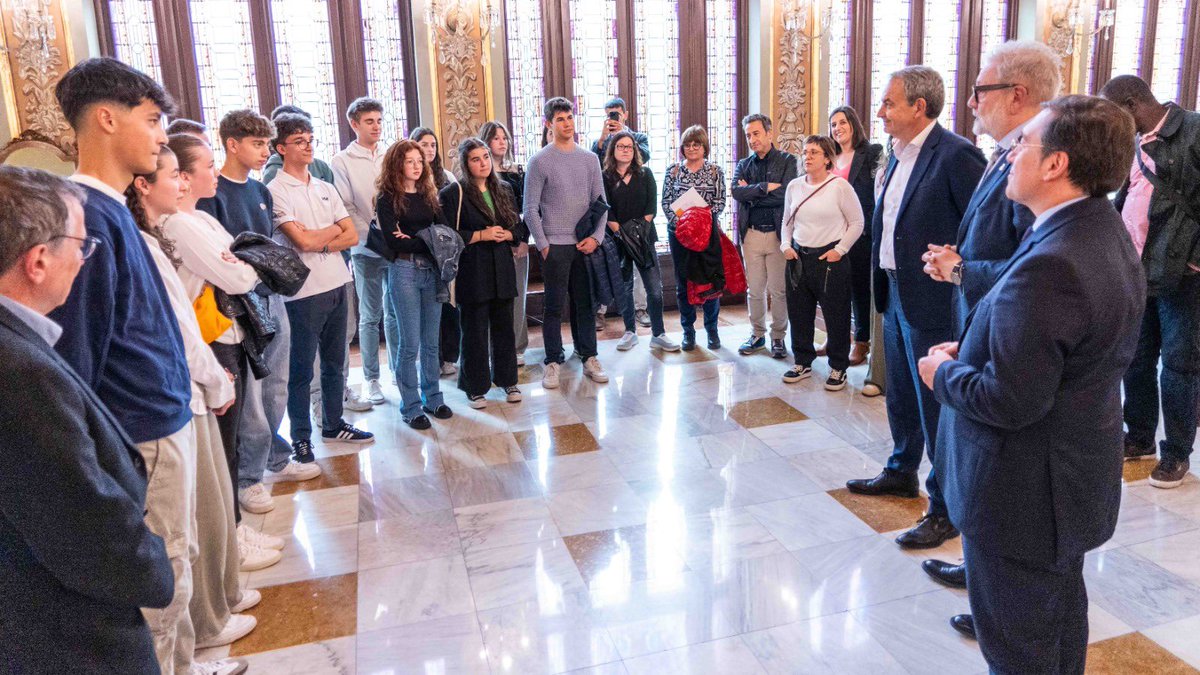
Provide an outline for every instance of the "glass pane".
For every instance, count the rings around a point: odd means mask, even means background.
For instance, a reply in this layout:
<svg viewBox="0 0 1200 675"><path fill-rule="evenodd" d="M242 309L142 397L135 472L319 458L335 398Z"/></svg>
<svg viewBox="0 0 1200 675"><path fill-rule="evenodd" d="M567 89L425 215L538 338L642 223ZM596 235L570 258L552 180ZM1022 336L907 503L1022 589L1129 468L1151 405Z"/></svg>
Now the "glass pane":
<svg viewBox="0 0 1200 675"><path fill-rule="evenodd" d="M328 161L340 148L338 122L344 111L337 110L334 81L327 0L272 0L272 17L275 36L281 103L299 106L311 115L314 129L314 156Z"/></svg>
<svg viewBox="0 0 1200 675"><path fill-rule="evenodd" d="M710 159L724 170L727 183L733 174L736 163L737 138L740 133L737 105L739 82L738 78L737 57L739 46L737 40L737 0L706 0L708 85L707 102L707 129L711 145ZM737 208L730 209L734 214L720 218L722 229L731 235L735 222ZM671 158L671 163L678 160L677 154ZM663 181L660 174L660 186Z"/></svg>
<svg viewBox="0 0 1200 675"><path fill-rule="evenodd" d="M909 22L910 0L873 0L873 11L872 24L873 34L872 55L871 90L872 100L877 108L882 99L882 94L889 81L890 74L906 65L909 47ZM861 112L862 115L871 119L870 135L877 142L884 142L883 122L874 114L875 110Z"/></svg>
<svg viewBox="0 0 1200 675"><path fill-rule="evenodd" d="M1145 0L1122 0L1116 3L1115 25L1112 30L1113 48L1112 76L1127 74L1137 75L1139 70L1145 8ZM1098 88L1104 83L1096 83Z"/></svg>
<svg viewBox="0 0 1200 675"><path fill-rule="evenodd" d="M633 13L635 44L635 86L637 93L637 130L648 134L651 158L648 167L660 182L668 165L678 157L678 142L680 131L680 67L678 55L678 38L679 28L676 0L635 0ZM666 240L666 219L660 212L656 220L661 240Z"/></svg>
<svg viewBox="0 0 1200 675"><path fill-rule="evenodd" d="M1187 0L1159 0L1154 49L1154 56L1151 80L1153 92L1159 101L1176 101L1179 95L1181 68L1183 52L1183 36L1185 28Z"/></svg>
<svg viewBox="0 0 1200 675"><path fill-rule="evenodd" d="M511 1L506 3L506 20L508 47L508 63L512 151L516 162L523 164L540 149L543 128L542 107L545 99L542 31L540 2L521 2Z"/></svg>
<svg viewBox="0 0 1200 675"><path fill-rule="evenodd" d="M203 121L209 129L218 163L223 160L224 150L217 132L221 116L233 110L249 108L257 111L259 107L248 0L190 0L190 7L201 98Z"/></svg>
<svg viewBox="0 0 1200 675"><path fill-rule="evenodd" d="M960 0L925 0L924 52L924 64L937 70L944 80L944 105L938 119L942 126L953 131L956 114L956 91L959 32L960 21L951 17L960 17Z"/></svg>
<svg viewBox="0 0 1200 675"><path fill-rule="evenodd" d="M1006 38L1008 9L1008 0L985 0L984 5L983 28L981 48L981 53L984 57L994 48L1004 42ZM994 150L996 143L989 135L978 135L976 139L976 144L987 157ZM966 115L973 115L968 109L960 113Z"/></svg>
<svg viewBox="0 0 1200 675"><path fill-rule="evenodd" d="M616 0L570 0L570 13L573 79L576 110L576 130L580 143L589 146L599 136L605 115L603 105L610 98L618 95L616 21Z"/></svg>
<svg viewBox="0 0 1200 675"><path fill-rule="evenodd" d="M405 102L404 56L399 9L399 3L395 0L361 0L365 60L367 72L367 94L383 103L383 140L390 142L406 137L408 132Z"/></svg>
<svg viewBox="0 0 1200 675"><path fill-rule="evenodd" d="M155 23L155 15L152 0L110 0L108 4L114 36L115 57L157 80L162 81Z"/></svg>
<svg viewBox="0 0 1200 675"><path fill-rule="evenodd" d="M828 57L828 68L829 76L827 113L837 107L848 104L849 98L850 55L851 43L851 3L835 1L833 5L836 11L833 12L827 33L829 50ZM827 120L818 120L818 126L823 128ZM863 111L856 111L862 118Z"/></svg>

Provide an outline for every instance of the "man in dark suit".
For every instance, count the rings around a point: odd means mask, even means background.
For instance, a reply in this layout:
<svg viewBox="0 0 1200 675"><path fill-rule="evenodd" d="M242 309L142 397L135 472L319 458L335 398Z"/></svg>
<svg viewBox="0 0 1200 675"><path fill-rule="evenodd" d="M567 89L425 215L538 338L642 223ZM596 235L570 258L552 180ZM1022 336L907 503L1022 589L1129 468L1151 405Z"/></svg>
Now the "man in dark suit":
<svg viewBox="0 0 1200 675"><path fill-rule="evenodd" d="M931 460L936 456L938 404L917 378L916 361L935 345L952 339L951 288L926 276L922 259L929 245L953 241L986 163L981 153L971 142L944 129L936 121L944 102L944 84L938 72L925 66L911 66L893 73L878 113L895 142L872 223L874 286L877 309L884 314L884 338L888 418L895 447L885 469L875 478L848 480L847 489L858 494L919 497L918 471L926 446ZM917 525L895 539L900 546L908 548L933 548L958 534L949 520L934 471L925 482L930 506Z"/></svg>
<svg viewBox="0 0 1200 675"><path fill-rule="evenodd" d="M925 256L925 271L934 280L953 284L955 339L960 339L967 314L991 288L1034 219L1033 213L1005 195L1010 167L1007 157L1023 126L1041 110L1042 104L1056 97L1060 86L1061 58L1042 42L1012 41L999 45L987 55L968 104L975 116L974 129L975 135L987 135L996 142L995 150L962 220L954 247L931 244ZM966 573L962 565L927 559L923 564L925 571L940 582L953 587L966 587ZM952 626L971 637L974 631L968 614L951 618Z"/></svg>
<svg viewBox="0 0 1200 675"><path fill-rule="evenodd" d="M166 607L172 599L174 579L164 544L143 522L146 481L142 457L117 421L90 388L52 348L62 329L44 315L63 303L85 258L93 252L98 241L85 235L82 188L44 172L0 166L0 381L7 383L0 392L0 512L0 673L158 673L159 669L150 633L138 607Z"/></svg>
<svg viewBox="0 0 1200 675"><path fill-rule="evenodd" d="M1103 544L1115 530L1121 498L1122 444L1121 378L1134 356L1147 288L1138 258L1120 217L1104 196L1121 185L1132 159L1134 120L1114 103L1094 97L1066 96L1048 104L1024 129L1007 160L1012 164L1006 194L1031 210L1037 218L990 292L973 308L961 341L935 346L919 365L921 378L943 406L935 464L953 523L962 531L969 597L981 650L994 673L1084 673L1088 628L1083 554Z"/></svg>

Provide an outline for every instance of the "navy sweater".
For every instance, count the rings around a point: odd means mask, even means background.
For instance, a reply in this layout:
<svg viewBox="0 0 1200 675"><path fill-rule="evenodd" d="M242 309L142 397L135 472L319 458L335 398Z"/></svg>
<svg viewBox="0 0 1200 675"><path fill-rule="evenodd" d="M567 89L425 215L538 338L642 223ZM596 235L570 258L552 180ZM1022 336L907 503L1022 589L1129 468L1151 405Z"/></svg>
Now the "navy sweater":
<svg viewBox="0 0 1200 675"><path fill-rule="evenodd" d="M270 192L264 184L251 178L243 184L229 179L224 176L219 176L216 197L198 200L197 208L209 214L222 224L229 233L235 237L243 232L252 231L272 238L274 228L272 218L273 201Z"/></svg>
<svg viewBox="0 0 1200 675"><path fill-rule="evenodd" d="M147 247L125 205L89 186L83 186L88 195L84 211L87 234L101 241L94 254L83 265L66 302L48 316L64 328L55 348L104 402L134 442L139 443L167 437L183 428L193 416L190 409L191 383L181 334L163 283Z"/></svg>

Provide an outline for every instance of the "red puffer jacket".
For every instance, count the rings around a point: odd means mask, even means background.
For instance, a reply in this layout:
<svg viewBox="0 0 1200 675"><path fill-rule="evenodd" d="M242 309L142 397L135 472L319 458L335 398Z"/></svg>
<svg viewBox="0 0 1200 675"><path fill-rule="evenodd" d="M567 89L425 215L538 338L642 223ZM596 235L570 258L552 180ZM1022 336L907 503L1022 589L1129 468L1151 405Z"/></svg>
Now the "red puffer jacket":
<svg viewBox="0 0 1200 675"><path fill-rule="evenodd" d="M699 284L689 281L687 290L689 303L693 305L700 305L708 300L720 297L724 291L733 294L744 293L747 289L747 283L743 264L739 253L733 243L724 232L717 232L720 242L724 272L724 288L714 288L714 284Z"/></svg>

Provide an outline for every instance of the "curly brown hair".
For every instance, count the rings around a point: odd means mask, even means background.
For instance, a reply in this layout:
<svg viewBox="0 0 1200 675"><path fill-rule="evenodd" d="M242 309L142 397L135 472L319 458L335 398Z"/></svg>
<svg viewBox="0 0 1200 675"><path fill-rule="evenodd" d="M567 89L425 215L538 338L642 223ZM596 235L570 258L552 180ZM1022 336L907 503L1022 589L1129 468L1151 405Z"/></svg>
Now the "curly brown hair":
<svg viewBox="0 0 1200 675"><path fill-rule="evenodd" d="M386 192L390 194L397 218L402 216L405 210L404 193L404 160L410 152L416 151L422 162L422 172L416 184L417 192L435 213L440 213L437 189L434 183L431 164L424 159L424 153L415 140L401 140L390 146L385 155L380 175L376 182L377 196Z"/></svg>

